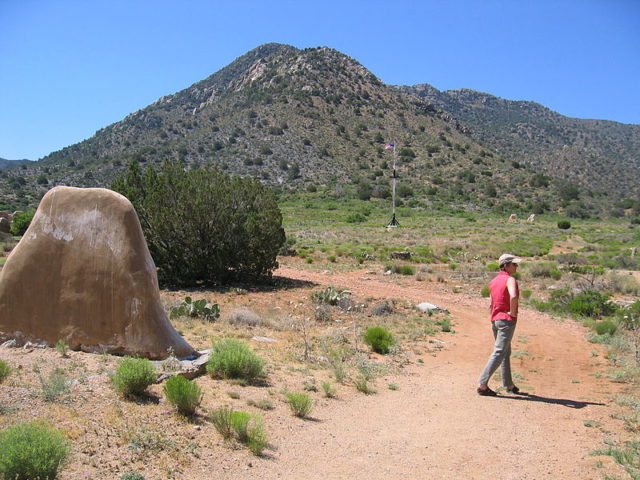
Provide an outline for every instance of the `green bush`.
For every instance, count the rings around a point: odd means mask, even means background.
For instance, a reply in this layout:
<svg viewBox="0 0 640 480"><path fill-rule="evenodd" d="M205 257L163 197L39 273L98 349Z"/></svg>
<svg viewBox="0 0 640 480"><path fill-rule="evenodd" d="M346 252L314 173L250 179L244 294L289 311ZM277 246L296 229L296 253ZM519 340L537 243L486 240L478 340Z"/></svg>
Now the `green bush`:
<svg viewBox="0 0 640 480"><path fill-rule="evenodd" d="M120 478L120 480L145 480L145 477L141 474L137 472L132 471L130 472L124 473Z"/></svg>
<svg viewBox="0 0 640 480"><path fill-rule="evenodd" d="M263 420L261 416L256 414L252 414L242 411L235 411L230 413L229 418L231 427L238 441L247 445L252 453L259 455L268 443Z"/></svg>
<svg viewBox="0 0 640 480"><path fill-rule="evenodd" d="M50 402L58 401L61 397L70 393L70 383L63 369L58 368L54 368L46 379L38 371L38 375L42 391L42 395L45 401Z"/></svg>
<svg viewBox="0 0 640 480"><path fill-rule="evenodd" d="M211 168L188 170L180 162L166 162L158 173L150 168L142 172L136 164L130 165L128 172L113 183L112 188L125 196L132 202L140 219L149 249L158 269L158 280L165 285L189 287L217 284L233 280L251 281L271 274L277 265L276 255L285 241L281 213L273 193L254 179L231 177Z"/></svg>
<svg viewBox="0 0 640 480"><path fill-rule="evenodd" d="M395 340L391 332L380 326L374 326L367 329L364 334L364 341L371 347L374 352L382 354L387 354L394 343L395 345Z"/></svg>
<svg viewBox="0 0 640 480"><path fill-rule="evenodd" d="M61 432L45 424L34 422L29 422L16 425L0 432L0 478L10 480L39 480L55 479L59 470L65 462L70 452L70 446L67 440Z"/></svg>
<svg viewBox="0 0 640 480"><path fill-rule="evenodd" d="M568 302L567 307L568 312L575 316L586 317L599 317L611 315L615 312L616 308L614 304L608 301L609 296L598 291L594 290L589 290L575 296Z"/></svg>
<svg viewBox="0 0 640 480"><path fill-rule="evenodd" d="M312 410L313 406L313 402L311 398L308 394L304 393L289 392L285 394L288 403L294 415L301 418L306 418Z"/></svg>
<svg viewBox="0 0 640 480"><path fill-rule="evenodd" d="M14 216L10 227L12 235L20 236L24 235L30 224L36 211L31 210L26 212L20 212Z"/></svg>
<svg viewBox="0 0 640 480"><path fill-rule="evenodd" d="M202 391L196 383L180 375L176 375L167 380L163 388L164 393L170 403L175 406L179 413L186 415L193 415L200 404L203 396Z"/></svg>
<svg viewBox="0 0 640 480"><path fill-rule="evenodd" d="M594 329L598 335L603 335L607 334L612 335L616 332L617 328L617 324L613 321L609 320L603 320L605 321L598 322L594 324Z"/></svg>
<svg viewBox="0 0 640 480"><path fill-rule="evenodd" d="M10 366L5 362L1 360L0 361L0 383L6 379L11 373L12 370Z"/></svg>
<svg viewBox="0 0 640 480"><path fill-rule="evenodd" d="M559 229L563 229L566 230L571 228L571 224L570 221L566 220L560 220L562 221L558 221L557 225Z"/></svg>
<svg viewBox="0 0 640 480"><path fill-rule="evenodd" d="M486 285L484 286L483 286L480 293L483 298L488 298L490 295L490 290L488 286Z"/></svg>
<svg viewBox="0 0 640 480"><path fill-rule="evenodd" d="M552 263L539 263L537 264L532 264L528 266L527 270L532 277L543 278L551 278L555 280L559 280L563 274L558 269L556 264Z"/></svg>
<svg viewBox="0 0 640 480"><path fill-rule="evenodd" d="M177 306L172 307L170 311L170 318L176 318L182 316L187 316L195 318L203 318L204 320L212 322L218 319L220 315L219 304L210 304L204 299L192 301L191 297L186 296L184 302Z"/></svg>
<svg viewBox="0 0 640 480"><path fill-rule="evenodd" d="M356 212L356 213L349 214L344 220L348 223L361 223L366 221L366 217L360 213Z"/></svg>
<svg viewBox="0 0 640 480"><path fill-rule="evenodd" d="M234 411L227 407L222 407L211 413L210 420L226 441L235 438L240 442L246 444L251 452L259 456L268 443L268 439L264 427L264 422L262 416L242 411Z"/></svg>
<svg viewBox="0 0 640 480"><path fill-rule="evenodd" d="M152 363L147 359L125 357L120 363L111 379L114 388L123 396L132 395L141 395L146 389L146 388L155 382L157 377L156 371Z"/></svg>
<svg viewBox="0 0 640 480"><path fill-rule="evenodd" d="M245 343L239 340L231 338L227 338L219 341L213 346L213 351L207 363L207 371L210 375L230 379L242 379L250 382L264 375L263 374L264 361L251 351Z"/></svg>
<svg viewBox="0 0 640 480"><path fill-rule="evenodd" d="M213 411L210 416L209 419L216 429L223 437L226 441L233 437L233 427L231 421L231 414L234 412L228 407L222 407Z"/></svg>

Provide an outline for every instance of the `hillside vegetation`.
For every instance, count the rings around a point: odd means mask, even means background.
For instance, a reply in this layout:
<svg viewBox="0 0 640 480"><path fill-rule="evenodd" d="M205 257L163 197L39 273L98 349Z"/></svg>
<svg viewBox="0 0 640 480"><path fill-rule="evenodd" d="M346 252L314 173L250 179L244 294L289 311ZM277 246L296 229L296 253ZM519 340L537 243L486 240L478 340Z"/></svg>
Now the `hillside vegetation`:
<svg viewBox="0 0 640 480"><path fill-rule="evenodd" d="M267 44L252 50L218 72L184 90L162 98L114 124L99 130L92 138L53 153L38 162L0 173L0 206L8 209L35 206L43 193L54 185L107 186L132 162L158 168L164 160L176 160L193 169L211 165L232 174L253 177L282 191L317 191L334 198L390 198L393 152L384 149L385 143L396 142L399 180L398 194L407 207L437 209L452 205L468 210L490 209L500 213L561 211L572 217L609 214L623 215L623 207L638 207L632 199L620 204L623 199L637 194L632 172L615 190L603 175L616 176L621 168L631 169L638 133L630 128L627 143L616 147L617 155L604 156L605 146L594 147L591 163L581 166L574 155L557 156L554 150L527 147L522 145L519 119L496 111L505 126L492 131L515 132L501 137L483 132L477 125L483 122L463 115L467 107L454 108L435 97L422 95L419 89L388 87L355 60L327 47L300 50L287 45ZM526 104L522 116L535 115L535 104ZM541 163L552 165L547 157L554 159L553 167L540 168ZM555 137L548 137L551 144L557 144ZM604 123L612 128L619 124Z"/></svg>

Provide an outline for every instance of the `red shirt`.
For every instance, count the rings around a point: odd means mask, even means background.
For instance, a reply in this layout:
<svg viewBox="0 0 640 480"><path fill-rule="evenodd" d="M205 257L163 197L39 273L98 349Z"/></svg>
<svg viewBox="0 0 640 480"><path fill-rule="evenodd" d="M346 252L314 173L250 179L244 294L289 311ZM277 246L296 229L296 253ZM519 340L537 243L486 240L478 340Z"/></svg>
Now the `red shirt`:
<svg viewBox="0 0 640 480"><path fill-rule="evenodd" d="M489 287L491 299L491 321L500 320L515 321L516 319L509 315L510 307L510 295L507 286L507 280L512 277L505 271L500 271L498 275L489 283ZM519 290L516 282L516 296L519 297Z"/></svg>

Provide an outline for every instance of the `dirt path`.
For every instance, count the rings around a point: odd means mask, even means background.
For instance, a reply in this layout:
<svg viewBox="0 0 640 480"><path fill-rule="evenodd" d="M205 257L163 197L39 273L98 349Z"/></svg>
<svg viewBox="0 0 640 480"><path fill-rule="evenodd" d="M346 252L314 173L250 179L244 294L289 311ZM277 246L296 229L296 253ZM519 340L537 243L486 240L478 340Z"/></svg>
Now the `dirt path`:
<svg viewBox="0 0 640 480"><path fill-rule="evenodd" d="M428 301L451 311L456 333L451 335L445 349L435 357L425 356L424 364L408 367L408 374L397 379L398 391L392 391L379 384L378 395L366 396L357 394L345 401L331 401L316 412L316 421L302 421L284 430L276 428L271 440L278 447L268 459L255 459L245 469L246 474L235 472L234 478L333 479L375 479L398 478L433 479L602 479L612 466L607 459L590 457L589 452L602 446L603 430L584 426L587 420L611 424L609 404L617 389L603 377L593 376L607 368L602 351L585 341L586 331L574 322L560 322L532 310L523 310L514 345L514 372L522 376L517 382L530 396L502 395L496 398L480 397L475 394L476 380L491 349L491 335L486 312L486 300L447 292L443 285L406 279L401 286L385 277L359 272L324 274L283 267L276 273L281 276L349 288L357 295L405 299L415 302ZM604 461L605 468L594 468L598 460Z"/></svg>

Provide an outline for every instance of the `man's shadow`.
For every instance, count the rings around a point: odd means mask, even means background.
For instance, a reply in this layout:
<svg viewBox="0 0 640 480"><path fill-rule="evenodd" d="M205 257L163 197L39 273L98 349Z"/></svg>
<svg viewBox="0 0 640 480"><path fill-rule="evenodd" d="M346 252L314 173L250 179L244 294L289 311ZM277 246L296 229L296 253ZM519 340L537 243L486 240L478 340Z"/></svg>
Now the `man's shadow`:
<svg viewBox="0 0 640 480"><path fill-rule="evenodd" d="M504 399L530 401L559 405L571 408L580 409L589 405L606 406L606 404L596 402L580 401L568 399L549 398L527 393L520 393L507 396L499 395L498 398Z"/></svg>

